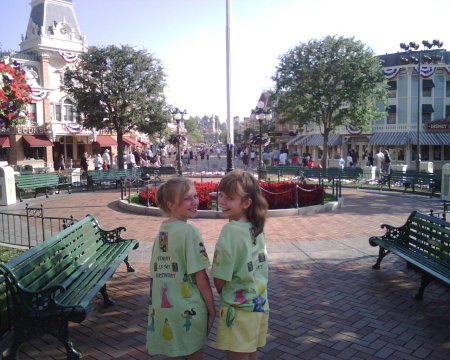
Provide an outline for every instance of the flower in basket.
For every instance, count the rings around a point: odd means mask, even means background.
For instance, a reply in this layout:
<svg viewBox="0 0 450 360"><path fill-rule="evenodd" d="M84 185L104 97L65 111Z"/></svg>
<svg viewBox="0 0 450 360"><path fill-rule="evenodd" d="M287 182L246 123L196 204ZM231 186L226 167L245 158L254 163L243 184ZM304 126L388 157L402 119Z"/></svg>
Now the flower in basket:
<svg viewBox="0 0 450 360"><path fill-rule="evenodd" d="M169 143L173 145L177 145L178 143L182 143L187 141L187 140L186 136L179 134L173 134L169 136Z"/></svg>
<svg viewBox="0 0 450 360"><path fill-rule="evenodd" d="M261 145L266 146L270 143L270 139L268 135L269 134L258 134L251 137L250 142L253 145Z"/></svg>
<svg viewBox="0 0 450 360"><path fill-rule="evenodd" d="M6 64L3 60L0 64L0 126L8 127L12 125L16 125L24 122L28 118L28 113L26 110L26 105L31 102L31 90L29 86L26 82L25 71L22 70L17 62L10 64Z"/></svg>

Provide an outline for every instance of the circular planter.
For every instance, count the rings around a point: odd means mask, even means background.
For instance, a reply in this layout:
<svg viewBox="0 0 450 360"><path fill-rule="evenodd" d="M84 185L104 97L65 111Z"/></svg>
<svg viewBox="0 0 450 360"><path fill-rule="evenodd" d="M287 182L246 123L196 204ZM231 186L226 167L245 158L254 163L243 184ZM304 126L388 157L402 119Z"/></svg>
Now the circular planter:
<svg viewBox="0 0 450 360"><path fill-rule="evenodd" d="M268 217L280 217L284 216L307 215L318 213L333 211L343 206L344 202L342 197L338 200L322 205L317 205L298 208L268 210ZM158 216L162 216L161 210L157 207L148 207L141 205L130 203L126 200L118 200L118 204L120 208L129 212L143 215ZM211 210L198 210L198 218L215 219L223 218L221 211Z"/></svg>

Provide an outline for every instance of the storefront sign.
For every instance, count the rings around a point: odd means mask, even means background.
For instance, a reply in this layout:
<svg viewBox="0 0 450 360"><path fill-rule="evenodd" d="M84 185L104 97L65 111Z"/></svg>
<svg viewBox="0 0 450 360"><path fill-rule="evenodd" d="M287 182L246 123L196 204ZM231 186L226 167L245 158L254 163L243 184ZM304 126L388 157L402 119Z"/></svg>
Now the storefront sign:
<svg viewBox="0 0 450 360"><path fill-rule="evenodd" d="M44 127L40 126L35 126L37 127L16 127L4 128L0 128L0 134L9 134L28 135L44 135L45 131Z"/></svg>
<svg viewBox="0 0 450 360"><path fill-rule="evenodd" d="M426 124L426 127L428 131L435 131L450 130L450 121L445 119L441 119L443 120L437 120Z"/></svg>

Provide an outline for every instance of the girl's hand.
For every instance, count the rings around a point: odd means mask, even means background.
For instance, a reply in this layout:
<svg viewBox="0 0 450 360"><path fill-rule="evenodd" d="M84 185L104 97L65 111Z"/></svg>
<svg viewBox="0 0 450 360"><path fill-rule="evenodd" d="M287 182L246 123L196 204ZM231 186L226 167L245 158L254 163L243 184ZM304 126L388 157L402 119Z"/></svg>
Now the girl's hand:
<svg viewBox="0 0 450 360"><path fill-rule="evenodd" d="M215 310L213 313L208 313L207 331L207 336L209 335L211 330L213 326L216 315L216 314Z"/></svg>

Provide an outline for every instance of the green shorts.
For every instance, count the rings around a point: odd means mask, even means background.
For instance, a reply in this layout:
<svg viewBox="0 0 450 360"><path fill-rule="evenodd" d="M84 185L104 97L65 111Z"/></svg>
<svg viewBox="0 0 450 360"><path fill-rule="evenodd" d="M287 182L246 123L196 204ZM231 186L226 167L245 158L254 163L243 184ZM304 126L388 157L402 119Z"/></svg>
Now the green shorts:
<svg viewBox="0 0 450 360"><path fill-rule="evenodd" d="M262 347L266 344L266 340L268 328L268 324L269 312L254 312L239 310L235 310L234 324L230 327L227 326L226 321L228 307L221 307L216 339L216 346L218 349L236 352L251 353L256 351L258 347Z"/></svg>

